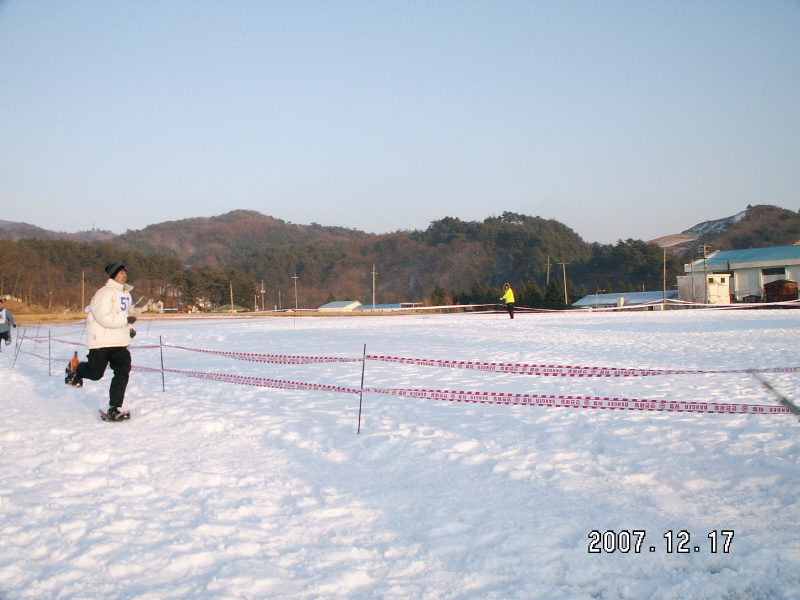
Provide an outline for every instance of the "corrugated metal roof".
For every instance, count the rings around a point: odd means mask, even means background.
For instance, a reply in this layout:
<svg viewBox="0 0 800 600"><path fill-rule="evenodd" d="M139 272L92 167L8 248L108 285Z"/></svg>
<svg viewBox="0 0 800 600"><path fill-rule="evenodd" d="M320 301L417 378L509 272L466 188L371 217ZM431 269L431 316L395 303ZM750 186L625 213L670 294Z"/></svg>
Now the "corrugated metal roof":
<svg viewBox="0 0 800 600"><path fill-rule="evenodd" d="M740 263L791 260L800 260L800 245L784 246L715 252L704 261L707 266L714 265L714 266ZM703 258L695 260L694 265L703 265Z"/></svg>
<svg viewBox="0 0 800 600"><path fill-rule="evenodd" d="M575 307L602 306L616 306L619 298L625 298L625 305L638 305L662 301L664 297L664 291L652 291L650 292L610 293L596 294L590 294L572 304ZM667 299L678 297L678 290L667 290L666 295Z"/></svg>
<svg viewBox="0 0 800 600"><path fill-rule="evenodd" d="M325 309L346 309L348 308L353 309L356 307L361 305L360 302L351 300L349 301L335 301L327 303L318 308Z"/></svg>
<svg viewBox="0 0 800 600"><path fill-rule="evenodd" d="M393 304L376 304L374 308L377 310L396 309L402 307L398 302ZM356 308L356 310L373 310L373 304L364 304Z"/></svg>

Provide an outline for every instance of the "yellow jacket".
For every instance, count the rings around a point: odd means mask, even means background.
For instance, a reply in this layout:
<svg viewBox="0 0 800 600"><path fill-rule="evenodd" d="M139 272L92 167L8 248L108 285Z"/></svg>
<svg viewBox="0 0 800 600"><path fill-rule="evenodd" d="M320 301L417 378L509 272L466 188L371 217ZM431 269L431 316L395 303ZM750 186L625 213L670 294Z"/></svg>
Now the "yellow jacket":
<svg viewBox="0 0 800 600"><path fill-rule="evenodd" d="M506 290L505 290L504 294L501 299L505 304L514 303L515 301L513 290L510 287Z"/></svg>

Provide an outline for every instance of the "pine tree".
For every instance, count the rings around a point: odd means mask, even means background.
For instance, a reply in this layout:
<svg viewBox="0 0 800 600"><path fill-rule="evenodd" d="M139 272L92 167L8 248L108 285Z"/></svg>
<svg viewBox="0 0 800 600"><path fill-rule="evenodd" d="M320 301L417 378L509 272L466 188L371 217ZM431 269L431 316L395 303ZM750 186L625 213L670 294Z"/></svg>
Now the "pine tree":
<svg viewBox="0 0 800 600"><path fill-rule="evenodd" d="M441 285L437 284L430 295L432 305L437 306L446 305L446 293L444 289Z"/></svg>

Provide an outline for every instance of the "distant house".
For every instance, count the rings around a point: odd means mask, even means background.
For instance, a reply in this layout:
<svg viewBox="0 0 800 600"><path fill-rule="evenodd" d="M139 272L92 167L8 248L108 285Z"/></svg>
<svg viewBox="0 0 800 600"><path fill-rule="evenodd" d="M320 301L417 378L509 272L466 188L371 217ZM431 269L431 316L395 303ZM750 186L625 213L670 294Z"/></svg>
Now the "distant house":
<svg viewBox="0 0 800 600"><path fill-rule="evenodd" d="M800 245L752 249L714 252L707 257L698 259L683 267L687 275L678 278L680 296L680 300L713 303L720 303L762 301L766 298L765 287L777 281L800 282Z"/></svg>
<svg viewBox="0 0 800 600"><path fill-rule="evenodd" d="M662 307L657 303L662 303L665 297L665 291L652 291L646 292L606 293L590 294L573 303L572 306L576 308L601 308L631 306L639 306L643 309L652 309L653 305L657 305L657 311ZM678 298L678 290L666 290L666 300Z"/></svg>
<svg viewBox="0 0 800 600"><path fill-rule="evenodd" d="M357 301L344 300L346 301L335 301L324 304L318 308L318 312L349 312L354 310L363 305Z"/></svg>
<svg viewBox="0 0 800 600"><path fill-rule="evenodd" d="M235 304L231 305L229 304L225 304L211 311L215 313L229 313L248 312L249 309Z"/></svg>
<svg viewBox="0 0 800 600"><path fill-rule="evenodd" d="M160 300L153 298L151 298L144 302L139 309L140 312L147 312L164 313L164 303Z"/></svg>

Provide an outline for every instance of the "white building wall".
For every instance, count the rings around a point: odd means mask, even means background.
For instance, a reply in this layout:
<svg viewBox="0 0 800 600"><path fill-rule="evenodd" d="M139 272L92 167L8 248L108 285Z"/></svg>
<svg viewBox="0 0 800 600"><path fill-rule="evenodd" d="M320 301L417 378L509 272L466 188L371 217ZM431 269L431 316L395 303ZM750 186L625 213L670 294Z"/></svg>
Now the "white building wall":
<svg viewBox="0 0 800 600"><path fill-rule="evenodd" d="M736 269L734 275L734 293L737 300L741 301L744 296L753 295L761 296L763 291L761 280L761 268L750 268L748 269Z"/></svg>
<svg viewBox="0 0 800 600"><path fill-rule="evenodd" d="M731 300L731 278L729 274L709 273L705 275L701 272L695 272L693 278L691 274L677 277L678 283L679 299L690 302L718 304L729 304Z"/></svg>

